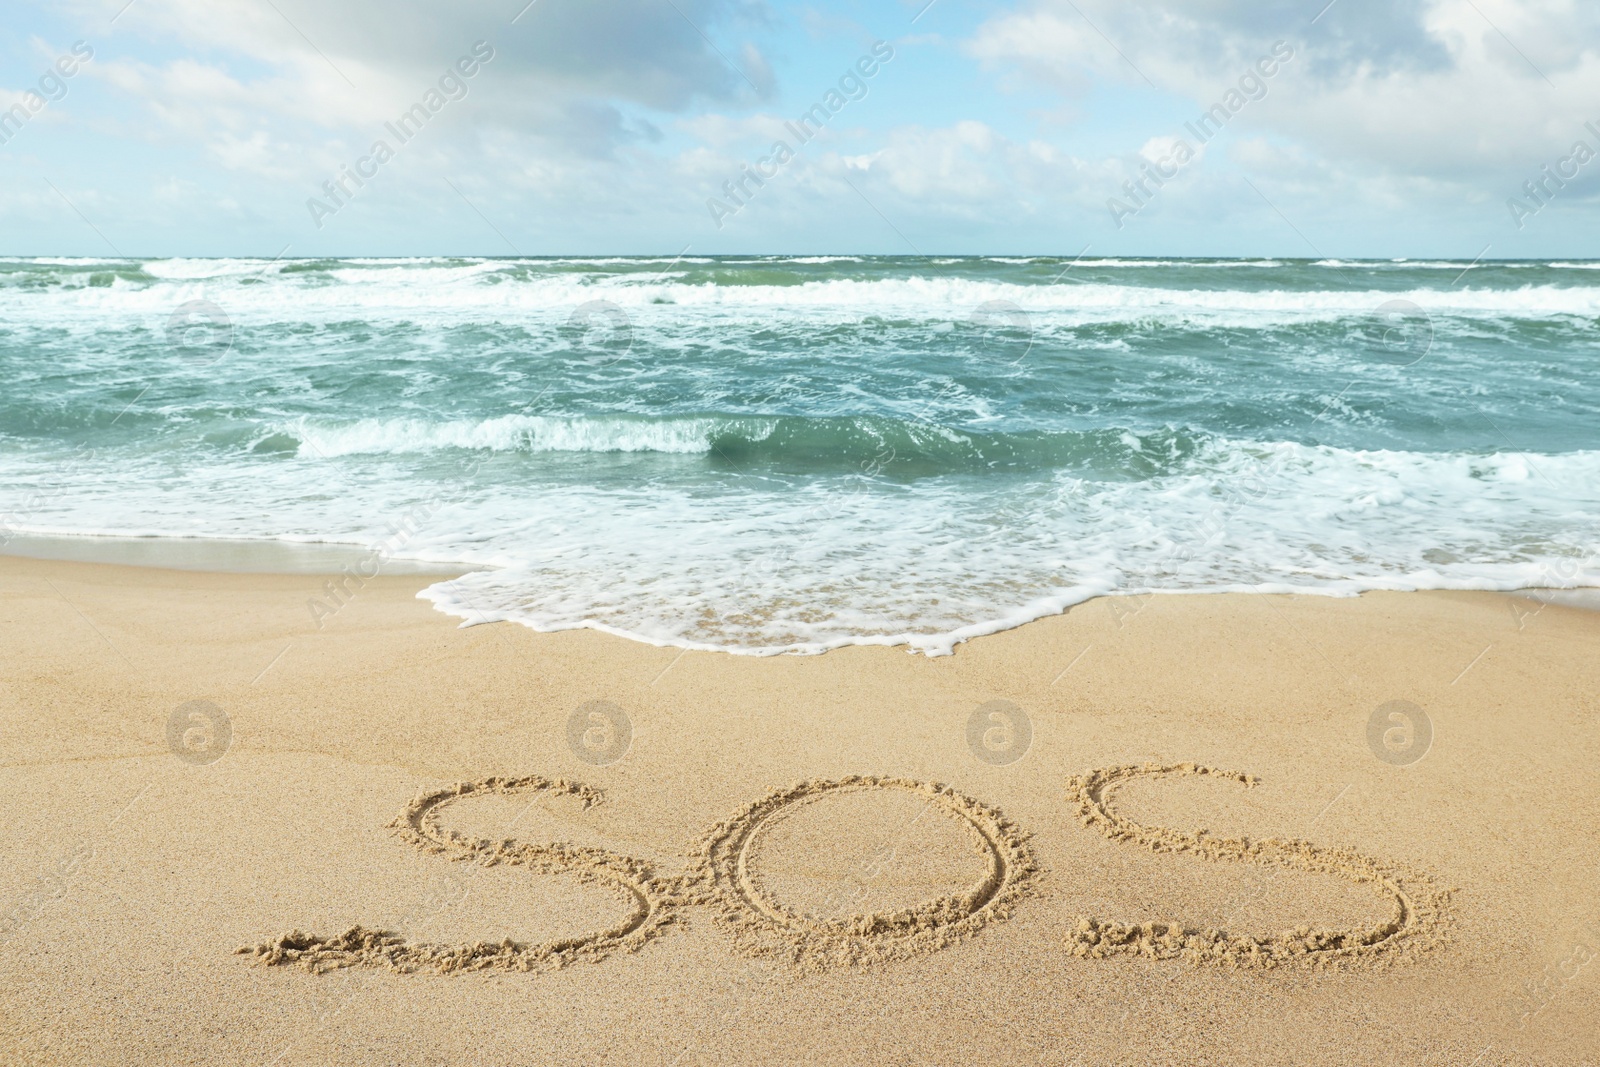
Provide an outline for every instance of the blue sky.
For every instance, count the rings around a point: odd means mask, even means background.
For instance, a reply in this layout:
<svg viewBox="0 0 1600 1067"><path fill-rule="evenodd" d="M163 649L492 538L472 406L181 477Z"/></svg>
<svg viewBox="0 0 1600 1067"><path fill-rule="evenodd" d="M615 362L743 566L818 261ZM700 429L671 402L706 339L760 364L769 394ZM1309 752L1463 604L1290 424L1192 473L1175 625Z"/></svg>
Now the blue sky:
<svg viewBox="0 0 1600 1067"><path fill-rule="evenodd" d="M790 5L744 0L507 0L439 4L293 0L53 0L15 0L0 36L0 101L13 117L0 133L0 254L263 256L813 252L1173 255L1593 257L1600 161L1581 158L1578 141L1600 153L1600 12L1575 0L1252 0L1024 0L1018 4L881 0ZM815 105L835 103L823 133L802 146L784 126ZM894 53L851 93L827 96L877 43ZM385 125L420 103L427 123L403 145ZM1202 146L1185 125L1218 104L1226 124ZM771 177L734 202L723 189L761 161ZM358 164L370 176L331 195L323 186ZM1168 177L1127 192L1147 166ZM772 148L781 139L794 155L779 164ZM446 74L461 59L472 76Z"/></svg>

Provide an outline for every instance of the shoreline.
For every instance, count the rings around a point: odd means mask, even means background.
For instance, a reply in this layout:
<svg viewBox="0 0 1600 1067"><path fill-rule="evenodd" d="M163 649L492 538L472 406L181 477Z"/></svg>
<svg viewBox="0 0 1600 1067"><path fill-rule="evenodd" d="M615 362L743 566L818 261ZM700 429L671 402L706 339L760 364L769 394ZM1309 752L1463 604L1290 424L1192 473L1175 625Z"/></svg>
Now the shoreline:
<svg viewBox="0 0 1600 1067"><path fill-rule="evenodd" d="M376 577L318 630L304 612L310 576L205 573L0 557L0 634L8 665L0 700L0 781L10 787L12 828L0 847L0 1049L22 1062L262 1063L286 1049L289 1062L390 1063L400 1047L432 1063L776 1063L804 1054L828 1062L1154 1063L1459 1062L1577 1066L1600 1053L1587 1019L1600 1012L1600 973L1575 961L1595 946L1600 744L1600 615L1556 605L1519 614L1503 595L1467 592L1149 597L1133 615L1093 601L931 659L877 646L765 659L658 648L595 632L457 625L416 596L427 576ZM1383 930L1387 906L1361 872L1388 871L1436 916L1394 950L1269 966L1177 958L1109 952L1087 941L1123 924L1173 923L1295 953L1314 943L1294 930ZM911 930L901 943L773 928L744 905L725 911L683 888L696 870L746 870L762 906L829 919L896 914L986 883L972 844L986 839L998 855L997 910ZM493 867L457 861L389 827L425 794L479 783L440 825L516 847ZM233 953L300 930L329 939L358 926L437 948L394 957L323 948L321 959L358 964L314 975L288 958ZM662 920L610 948L593 933L624 923L634 898L606 880L641 863L655 874ZM1327 867L1265 869L1236 843L1306 840ZM1114 840L1079 819L1073 788L1092 806L1147 827L1157 848ZM592 866L538 874L540 842L571 842ZM1202 825L1223 851L1208 861L1174 846ZM453 945L482 968L441 974L427 961ZM1189 764L1252 777L1254 784L1182 771ZM722 869L718 841L738 842L738 865ZM593 945L571 962L539 945ZM930 816L924 784L952 790Z"/></svg>
<svg viewBox="0 0 1600 1067"><path fill-rule="evenodd" d="M360 564L373 555L373 547L346 542L298 541L276 538L223 538L206 536L14 533L0 541L0 556L209 573L338 575L342 568ZM388 575L431 575L451 577L482 568L466 563L390 558L381 565Z"/></svg>
<svg viewBox="0 0 1600 1067"><path fill-rule="evenodd" d="M82 563L191 573L334 577L362 567L373 555L371 547L352 543L162 535L18 534L0 541L0 561L10 558ZM766 658L775 655L820 655L850 647L905 648L937 659L968 643L1028 626L1100 601L1140 601L1153 596L1308 596L1338 598L1359 597L1384 590L1328 591L1319 589L1246 591L1233 589L1184 589L1104 593L1036 615L1023 606L1012 609L1011 616L975 623L949 634L906 633L847 639L828 647L805 651L732 648L654 639L600 623L571 628L602 633L652 647ZM359 576L358 587L376 578L430 577L417 593L443 617L461 620L461 625L507 622L534 630L515 618L492 618L444 597L426 596L423 591L441 582L490 567L465 562L386 558L372 578ZM1485 592L1552 605L1600 612L1600 588L1526 587L1507 590L1387 590L1391 592ZM341 602L324 587L307 594L336 609ZM949 652L923 642L948 639ZM1111 608L1114 614L1133 614L1142 609ZM539 633L570 632L535 630Z"/></svg>

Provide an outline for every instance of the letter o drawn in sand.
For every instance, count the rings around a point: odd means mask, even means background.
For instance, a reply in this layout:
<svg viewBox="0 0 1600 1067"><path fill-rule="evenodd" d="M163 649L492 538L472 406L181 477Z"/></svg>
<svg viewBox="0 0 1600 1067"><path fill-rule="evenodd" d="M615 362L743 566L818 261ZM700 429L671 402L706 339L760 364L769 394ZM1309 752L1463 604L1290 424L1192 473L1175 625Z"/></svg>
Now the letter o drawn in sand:
<svg viewBox="0 0 1600 1067"><path fill-rule="evenodd" d="M578 798L586 809L602 801L600 792L572 782L531 776L468 782L417 797L391 826L405 841L422 850L481 865L516 864L540 874L571 874L584 884L606 885L628 904L627 917L597 932L536 945L510 940L454 945L409 942L397 933L355 926L337 936L325 937L295 931L263 944L238 948L237 953L254 955L268 965L298 964L315 973L350 966L380 967L408 974L423 970L444 974L491 969L525 971L556 969L581 960L597 961L619 950L637 951L675 922L682 889L680 880L658 878L648 863L602 849L561 844L526 844L513 840L487 840L444 829L438 823L438 810L461 799L488 794L511 795L538 791Z"/></svg>
<svg viewBox="0 0 1600 1067"><path fill-rule="evenodd" d="M1009 917L1014 903L1029 889L1038 870L1023 833L996 811L943 785L898 778L852 776L836 780L811 779L769 794L713 828L701 847L702 873L718 906L718 922L731 932L738 947L749 954L784 959L804 970L908 958L932 952L978 933L987 923ZM825 918L799 913L773 897L753 872L751 860L767 830L805 805L841 793L886 789L907 791L960 824L982 866L982 874L964 890L894 911Z"/></svg>
<svg viewBox="0 0 1600 1067"><path fill-rule="evenodd" d="M1374 710L1368 721L1367 736L1369 748L1378 759L1397 766L1407 766L1420 760L1430 750L1433 733L1430 716L1419 706L1406 700L1393 700L1385 703Z"/></svg>
<svg viewBox="0 0 1600 1067"><path fill-rule="evenodd" d="M175 708L166 724L166 737L169 748L178 759L194 765L210 765L223 757L231 743L231 721L228 715L213 702L194 699Z"/></svg>
<svg viewBox="0 0 1600 1067"><path fill-rule="evenodd" d="M994 700L981 705L972 712L966 727L967 744L973 755L982 762L998 766L1009 765L1021 759L1031 746L1032 736L1031 719L1021 707L1008 700Z"/></svg>
<svg viewBox="0 0 1600 1067"><path fill-rule="evenodd" d="M567 720L566 733L569 747L578 758L592 765L603 766L617 762L625 755L631 744L632 734L631 719L622 708L608 701L591 701L574 710Z"/></svg>

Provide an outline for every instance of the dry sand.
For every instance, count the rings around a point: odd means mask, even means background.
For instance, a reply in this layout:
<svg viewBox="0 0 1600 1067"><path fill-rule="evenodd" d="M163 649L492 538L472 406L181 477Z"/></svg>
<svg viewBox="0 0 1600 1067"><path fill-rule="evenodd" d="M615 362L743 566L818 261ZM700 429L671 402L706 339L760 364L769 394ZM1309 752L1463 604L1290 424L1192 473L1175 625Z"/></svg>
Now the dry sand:
<svg viewBox="0 0 1600 1067"><path fill-rule="evenodd" d="M0 849L0 1064L103 1064L1405 1064L1600 1064L1600 614L1492 594L1375 594L1362 597L1174 596L1096 602L931 660L880 647L765 659L659 649L592 632L540 635L510 624L461 628L414 596L429 578L378 578L318 630L305 606L323 578L214 574L0 558L0 774L12 800Z"/></svg>

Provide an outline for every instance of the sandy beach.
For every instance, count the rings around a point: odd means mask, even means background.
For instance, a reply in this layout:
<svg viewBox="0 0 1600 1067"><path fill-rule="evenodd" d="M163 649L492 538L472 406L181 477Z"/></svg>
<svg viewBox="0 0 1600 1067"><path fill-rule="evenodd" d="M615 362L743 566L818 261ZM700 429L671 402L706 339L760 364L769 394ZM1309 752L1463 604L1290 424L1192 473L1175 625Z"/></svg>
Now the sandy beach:
<svg viewBox="0 0 1600 1067"><path fill-rule="evenodd" d="M887 647L765 658L661 649L595 632L538 633L508 623L461 628L415 596L427 577L378 577L317 628L306 605L326 580L314 575L223 574L0 558L0 618L7 663L0 689L0 763L13 806L0 863L0 1060L17 1064L1146 1063L1580 1064L1599 1060L1599 732L1600 614L1492 593L1371 593L1358 598L1222 595L1103 599L930 659Z"/></svg>

